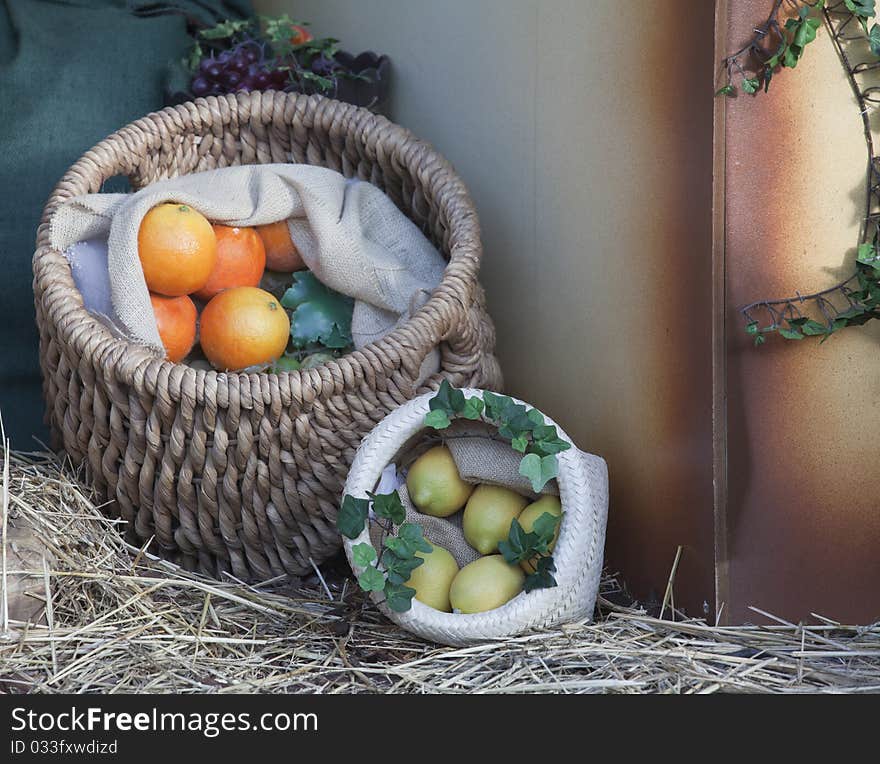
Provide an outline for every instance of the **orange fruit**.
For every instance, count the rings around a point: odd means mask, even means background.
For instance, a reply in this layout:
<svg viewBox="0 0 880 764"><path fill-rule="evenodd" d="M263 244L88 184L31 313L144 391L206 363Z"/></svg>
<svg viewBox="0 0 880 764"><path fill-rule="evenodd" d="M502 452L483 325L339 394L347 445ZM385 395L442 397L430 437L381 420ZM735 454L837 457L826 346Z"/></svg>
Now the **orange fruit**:
<svg viewBox="0 0 880 764"><path fill-rule="evenodd" d="M187 205L172 203L156 205L144 216L138 234L138 250L146 282L150 291L167 296L180 296L192 293L204 287L215 265L217 244L213 228L205 217Z"/></svg>
<svg viewBox="0 0 880 764"><path fill-rule="evenodd" d="M195 305L189 296L171 297L150 293L150 300L156 319L159 334L166 351L166 359L176 364L187 356L195 343L197 320L197 311Z"/></svg>
<svg viewBox="0 0 880 764"><path fill-rule="evenodd" d="M305 268L305 264L297 248L291 240L287 221L280 221L273 223L255 227L264 244L266 255L266 268L273 271L290 272L301 270Z"/></svg>
<svg viewBox="0 0 880 764"><path fill-rule="evenodd" d="M243 286L224 290L211 299L201 313L200 326L200 338L202 350L214 367L220 370L237 370L273 362L285 352L290 333L290 322L287 313L276 298L264 290L255 287Z"/></svg>
<svg viewBox="0 0 880 764"><path fill-rule="evenodd" d="M207 301L224 289L241 286L257 286L262 278L266 262L266 254L262 239L253 228L232 227L213 224L217 245L217 253L216 262L206 284L194 294L199 298Z"/></svg>

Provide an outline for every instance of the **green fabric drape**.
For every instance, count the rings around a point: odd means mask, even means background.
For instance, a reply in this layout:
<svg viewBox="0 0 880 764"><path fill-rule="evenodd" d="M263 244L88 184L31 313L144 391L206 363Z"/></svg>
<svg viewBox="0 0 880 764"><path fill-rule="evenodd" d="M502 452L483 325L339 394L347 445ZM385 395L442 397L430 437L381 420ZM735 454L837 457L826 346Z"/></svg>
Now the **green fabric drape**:
<svg viewBox="0 0 880 764"><path fill-rule="evenodd" d="M46 440L38 363L38 337L34 320L31 261L36 230L45 200L66 169L87 149L121 126L163 106L163 94L170 63L183 57L190 40L188 26L251 14L250 0L176 0L172 2L149 2L130 0L0 0L0 209L0 411L7 434L20 450L35 447L32 435Z"/></svg>

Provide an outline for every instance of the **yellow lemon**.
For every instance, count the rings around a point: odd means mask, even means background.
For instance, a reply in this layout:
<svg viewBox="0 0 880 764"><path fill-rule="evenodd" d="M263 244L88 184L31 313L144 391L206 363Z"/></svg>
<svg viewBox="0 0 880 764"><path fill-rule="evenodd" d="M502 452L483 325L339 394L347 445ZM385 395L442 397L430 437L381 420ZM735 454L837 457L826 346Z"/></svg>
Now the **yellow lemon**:
<svg viewBox="0 0 880 764"><path fill-rule="evenodd" d="M405 585L416 590L415 599L440 611L451 612L449 592L453 580L459 571L459 567L451 553L444 548L432 543L433 549L430 553L417 552L416 556L424 560L423 564L413 570L409 579Z"/></svg>
<svg viewBox="0 0 880 764"><path fill-rule="evenodd" d="M497 608L509 601L522 590L525 574L518 566L508 564L501 555L492 555L477 559L461 569L452 582L449 597L452 608L461 613L480 613Z"/></svg>
<svg viewBox="0 0 880 764"><path fill-rule="evenodd" d="M462 508L473 490L473 486L463 481L459 475L456 465L449 450L444 446L436 446L421 455L410 468L407 478L407 487L411 500L419 511L435 517L448 517Z"/></svg>
<svg viewBox="0 0 880 764"><path fill-rule="evenodd" d="M473 492L467 502L463 517L463 532L468 543L483 555L490 554L498 551L499 542L508 538L512 520L518 517L528 503L527 499L508 488L491 485L480 485Z"/></svg>

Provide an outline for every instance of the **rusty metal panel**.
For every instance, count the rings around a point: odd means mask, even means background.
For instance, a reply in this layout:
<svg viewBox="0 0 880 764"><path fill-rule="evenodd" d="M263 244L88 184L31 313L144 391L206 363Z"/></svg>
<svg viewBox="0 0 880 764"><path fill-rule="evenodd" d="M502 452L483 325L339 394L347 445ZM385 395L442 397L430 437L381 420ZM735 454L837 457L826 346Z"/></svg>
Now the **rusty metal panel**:
<svg viewBox="0 0 880 764"><path fill-rule="evenodd" d="M852 270L864 203L867 156L859 107L825 28L794 71L779 73L767 95L736 97L716 112L716 135L725 145L716 155L716 172L724 190L715 199L723 205L723 235L716 242L716 258L723 256L725 282L726 358L720 359L726 391L726 500L721 520L727 554L718 560L718 592L730 622L760 621L752 605L796 622L818 614L845 621L866 622L880 618L880 499L871 485L878 466L877 434L880 429L880 328L850 328L820 345L812 339L794 343L772 337L763 348L753 348L737 308L754 300L809 292L833 285ZM749 38L754 25L767 17L770 0L728 0L719 4L717 25L718 57Z"/></svg>

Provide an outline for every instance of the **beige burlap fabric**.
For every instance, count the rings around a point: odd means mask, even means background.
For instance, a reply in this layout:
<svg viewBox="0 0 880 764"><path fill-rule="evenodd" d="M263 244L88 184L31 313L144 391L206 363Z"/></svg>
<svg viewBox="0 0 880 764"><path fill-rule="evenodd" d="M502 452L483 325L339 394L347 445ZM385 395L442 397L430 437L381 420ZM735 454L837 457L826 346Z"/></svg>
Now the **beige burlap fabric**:
<svg viewBox="0 0 880 764"><path fill-rule="evenodd" d="M518 473L522 456L511 448L509 441L502 439L494 428L483 422L473 422L465 420L457 420L451 425L442 437L443 442L447 445L463 480L475 484L485 483L507 487L529 498L536 499L542 494L560 494L556 480L549 481L539 494L532 491L530 481Z"/></svg>
<svg viewBox="0 0 880 764"><path fill-rule="evenodd" d="M426 301L442 277L445 261L413 222L381 191L370 183L346 178L339 173L323 167L295 164L268 164L227 167L156 182L133 194L89 194L66 201L51 219L51 247L62 251L82 240L107 237L111 297L116 319L127 337L163 353L137 251L137 234L144 215L155 205L170 201L189 205L214 222L236 226L253 226L287 219L292 238L310 269L329 287L356 299L351 329L358 348L388 333Z"/></svg>

